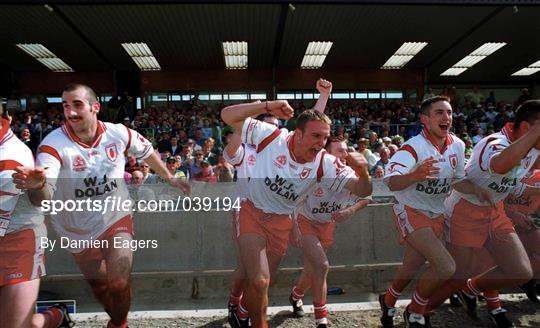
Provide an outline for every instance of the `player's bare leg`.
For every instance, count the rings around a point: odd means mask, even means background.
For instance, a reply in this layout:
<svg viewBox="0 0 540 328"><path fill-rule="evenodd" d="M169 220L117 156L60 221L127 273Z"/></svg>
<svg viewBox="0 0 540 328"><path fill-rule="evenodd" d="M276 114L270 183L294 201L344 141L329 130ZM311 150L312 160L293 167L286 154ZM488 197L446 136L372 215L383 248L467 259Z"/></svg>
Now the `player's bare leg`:
<svg viewBox="0 0 540 328"><path fill-rule="evenodd" d="M0 288L0 319L2 328L7 328L30 327L32 323L32 319L35 309L35 303L38 294L40 281L38 278L33 280L7 285ZM41 327L45 327L46 319L43 315L38 315L36 319L36 324L41 324ZM39 325L35 327L40 327Z"/></svg>
<svg viewBox="0 0 540 328"><path fill-rule="evenodd" d="M270 282L270 272L266 247L266 240L257 234L251 233L247 233L239 236L239 244L241 257L247 276L247 284L244 295L252 323L253 328L258 328L267 327L266 313L268 302L268 290Z"/></svg>
<svg viewBox="0 0 540 328"><path fill-rule="evenodd" d="M128 247L111 247L107 249L105 261L106 261L108 291L110 299L109 316L110 314L112 324L119 326L125 322L131 305L131 274L133 259L133 251ZM129 243L133 239L131 234L127 233L116 233L113 238L117 241Z"/></svg>
<svg viewBox="0 0 540 328"><path fill-rule="evenodd" d="M412 232L406 239L407 244L425 257L429 263L429 267L425 270L419 279L411 302L406 311L405 315L412 314L418 314L423 316L426 312L426 307L431 296L439 287L455 273L456 266L454 260L441 241L435 234L433 230L429 228L422 228Z"/></svg>

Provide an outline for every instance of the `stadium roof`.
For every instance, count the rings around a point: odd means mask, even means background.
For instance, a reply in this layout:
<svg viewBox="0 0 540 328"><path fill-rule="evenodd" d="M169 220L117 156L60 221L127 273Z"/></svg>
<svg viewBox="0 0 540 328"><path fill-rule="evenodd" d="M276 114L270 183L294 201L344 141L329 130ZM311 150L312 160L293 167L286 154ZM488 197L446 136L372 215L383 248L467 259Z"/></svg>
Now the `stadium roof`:
<svg viewBox="0 0 540 328"><path fill-rule="evenodd" d="M428 42L426 46L406 64L404 68L425 68L429 83L462 82L502 82L540 80L540 73L530 76L510 76L515 72L540 60L540 7L537 1L514 1L518 6L509 6L510 1L380 1L376 4L372 1L294 1L293 6L287 1L231 1L227 3L206 2L200 3L174 3L170 1L29 1L0 1L0 63L14 71L48 71L45 66L18 48L15 44L40 43L76 71L140 70L121 45L130 42L146 43L164 71L208 69L225 69L223 41L247 41L249 49L249 69L286 68L299 68L310 41L332 41L332 47L323 64L323 69L360 68L379 69L404 42ZM458 76L440 76L443 72L486 42L507 42L505 46Z"/></svg>

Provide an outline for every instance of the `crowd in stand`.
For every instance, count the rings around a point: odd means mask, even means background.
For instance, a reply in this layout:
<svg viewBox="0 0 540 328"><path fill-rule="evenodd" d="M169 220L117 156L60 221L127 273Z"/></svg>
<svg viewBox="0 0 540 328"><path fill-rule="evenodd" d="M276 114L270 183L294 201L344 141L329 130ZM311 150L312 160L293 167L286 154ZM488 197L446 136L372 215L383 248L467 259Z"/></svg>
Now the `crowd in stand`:
<svg viewBox="0 0 540 328"><path fill-rule="evenodd" d="M120 98L115 96L107 104L102 106L101 119L107 121L120 122L138 131L151 141L159 152L168 169L177 177L206 182L224 182L233 181L235 177L235 169L223 159L222 151L232 130L221 121L219 113L224 104L215 106L203 103L195 99L178 107L173 102L168 107L157 107L151 106L144 110L135 110L130 97L126 95ZM401 101L381 100L330 100L325 112L333 121L333 134L347 140L350 151L358 151L367 158L372 176L380 179L384 174L385 165L405 140L417 134L421 128L419 121L419 109L417 104L410 105ZM459 98L454 88L444 88L441 93L449 97L452 103L454 133L466 142L466 157L471 154L473 146L485 136L497 131L514 116L514 110L518 104L532 98L528 90L524 88L520 97L514 102L510 103L496 99L494 92L486 94L476 88ZM34 152L44 136L63 123L62 109L53 107L44 112L32 111L12 114L12 129ZM126 179L135 183L161 183L160 179L150 172L147 164L138 161L134 158L128 158ZM313 103L292 101L292 106L298 114L313 105ZM295 119L280 124L290 130L295 129ZM424 99L435 95L428 87Z"/></svg>

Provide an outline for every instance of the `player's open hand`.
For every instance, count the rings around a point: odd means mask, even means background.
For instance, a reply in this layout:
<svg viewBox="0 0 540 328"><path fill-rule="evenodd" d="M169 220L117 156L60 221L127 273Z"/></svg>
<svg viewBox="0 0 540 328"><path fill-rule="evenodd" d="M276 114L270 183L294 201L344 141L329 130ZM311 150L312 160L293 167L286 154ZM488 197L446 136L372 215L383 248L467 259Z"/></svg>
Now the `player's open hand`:
<svg viewBox="0 0 540 328"><path fill-rule="evenodd" d="M179 189L187 196L189 196L191 192L191 184L189 183L184 179L176 178L172 178L169 182L171 186L175 187Z"/></svg>
<svg viewBox="0 0 540 328"><path fill-rule="evenodd" d="M476 187L475 190L475 196L482 202L490 205L494 207L496 207L496 203L493 200L489 192L483 188L479 187Z"/></svg>
<svg viewBox="0 0 540 328"><path fill-rule="evenodd" d="M331 81L326 80L321 78L317 81L316 86L316 88L322 96L323 95L329 95L332 91L333 86Z"/></svg>
<svg viewBox="0 0 540 328"><path fill-rule="evenodd" d="M286 100L278 100L274 101L268 101L267 103L268 111L280 119L284 119L286 120L292 118L294 114L294 110L289 104Z"/></svg>
<svg viewBox="0 0 540 328"><path fill-rule="evenodd" d="M420 181L438 179L437 175L441 169L433 165L439 161L430 156L429 158L420 163L417 167L411 174L415 181Z"/></svg>
<svg viewBox="0 0 540 328"><path fill-rule="evenodd" d="M342 222L349 218L354 212L350 207L337 211L333 212L331 217L332 221L337 222Z"/></svg>
<svg viewBox="0 0 540 328"><path fill-rule="evenodd" d="M43 187L46 181L45 168L41 167L35 167L37 168L18 166L12 176L13 182L18 189L24 190L28 190L39 189Z"/></svg>
<svg viewBox="0 0 540 328"><path fill-rule="evenodd" d="M535 229L535 227L534 223L529 216L526 215L522 213L515 211L513 211L510 217L513 222L515 227L522 231L529 231Z"/></svg>

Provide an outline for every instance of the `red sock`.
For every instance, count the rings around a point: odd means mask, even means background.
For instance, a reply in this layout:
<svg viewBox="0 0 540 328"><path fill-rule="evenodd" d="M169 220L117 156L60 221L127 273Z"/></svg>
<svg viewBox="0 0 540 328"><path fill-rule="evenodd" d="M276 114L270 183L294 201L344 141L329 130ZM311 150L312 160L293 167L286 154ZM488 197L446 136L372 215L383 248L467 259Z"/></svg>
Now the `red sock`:
<svg viewBox="0 0 540 328"><path fill-rule="evenodd" d="M110 319L107 325L107 328L125 328L129 327L127 325L127 319L126 319L122 322L123 323L119 325L115 325Z"/></svg>
<svg viewBox="0 0 540 328"><path fill-rule="evenodd" d="M291 296L294 301L297 301L303 298L304 296L304 291L295 286L294 286L291 293Z"/></svg>
<svg viewBox="0 0 540 328"><path fill-rule="evenodd" d="M389 307L395 307L395 305L397 301L401 295L403 288L399 289L402 286L397 286L394 282L388 289L385 294L384 297L384 303Z"/></svg>
<svg viewBox="0 0 540 328"><path fill-rule="evenodd" d="M245 302L245 298L243 297L240 302L239 307L238 305L237 312L238 316L241 320L245 320L249 319L249 313L247 309L247 306Z"/></svg>
<svg viewBox="0 0 540 328"><path fill-rule="evenodd" d="M501 308L501 306L498 289L494 291L485 291L483 294L486 301L486 306L489 311L495 310Z"/></svg>
<svg viewBox="0 0 540 328"><path fill-rule="evenodd" d="M468 279L466 283L466 287L464 287L462 291L468 295L472 297L476 295L480 295L483 293L482 292L478 286L477 283L477 277L473 277L473 278Z"/></svg>
<svg viewBox="0 0 540 328"><path fill-rule="evenodd" d="M63 319L63 312L59 309L54 307L50 307L41 313L47 318L47 324L46 328L57 328L61 323Z"/></svg>
<svg viewBox="0 0 540 328"><path fill-rule="evenodd" d="M428 303L428 299L425 298L420 295L418 290L417 289L413 295L411 302L408 307L409 312L415 313L419 314L424 315L426 307Z"/></svg>
<svg viewBox="0 0 540 328"><path fill-rule="evenodd" d="M243 294L241 291L239 295L234 295L233 291L232 293L231 291L229 298L229 304L238 306L240 303Z"/></svg>
<svg viewBox="0 0 540 328"><path fill-rule="evenodd" d="M322 319L327 317L327 312L328 314L326 303L325 301L318 303L313 301L315 319L318 320Z"/></svg>
<svg viewBox="0 0 540 328"><path fill-rule="evenodd" d="M447 281L441 286L430 296L428 304L426 307L426 313L431 312L439 306L454 293L458 291L463 288L466 284L466 279L452 279Z"/></svg>

